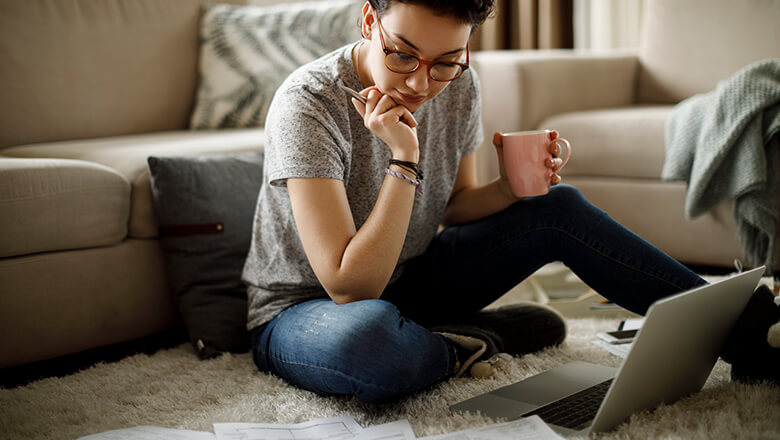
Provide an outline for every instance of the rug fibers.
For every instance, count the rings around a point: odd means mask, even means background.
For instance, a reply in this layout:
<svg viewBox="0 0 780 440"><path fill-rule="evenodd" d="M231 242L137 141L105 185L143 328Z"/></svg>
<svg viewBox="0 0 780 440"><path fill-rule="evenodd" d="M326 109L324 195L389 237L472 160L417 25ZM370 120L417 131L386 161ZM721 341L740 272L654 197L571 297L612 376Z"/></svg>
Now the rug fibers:
<svg viewBox="0 0 780 440"><path fill-rule="evenodd" d="M0 390L0 437L7 439L74 439L86 435L119 428L146 425L213 432L212 424L221 422L297 423L323 417L350 416L364 427L407 418L418 437L471 428L500 421L474 414L450 413L448 406L461 400L511 383L569 361L580 360L614 366L619 365L620 359L593 344L596 332L614 329L619 321L612 319L569 319L569 335L562 346L513 359L487 379L455 378L393 404L369 405L347 397L323 397L292 387L277 377L257 371L249 354L227 355L208 361L199 361L188 343L149 355L135 355L114 363L103 363L66 377L45 379L17 388ZM766 385L747 385L730 382L728 365L719 360L703 391L673 404L636 414L613 431L598 438L608 439L661 438L686 439L780 439L780 389Z"/></svg>

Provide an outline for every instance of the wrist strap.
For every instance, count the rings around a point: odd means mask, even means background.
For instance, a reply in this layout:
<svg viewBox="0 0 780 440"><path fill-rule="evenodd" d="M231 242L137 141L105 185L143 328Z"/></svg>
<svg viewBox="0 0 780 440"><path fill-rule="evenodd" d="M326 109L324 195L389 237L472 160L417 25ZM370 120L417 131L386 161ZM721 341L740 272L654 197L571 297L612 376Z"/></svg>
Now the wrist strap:
<svg viewBox="0 0 780 440"><path fill-rule="evenodd" d="M416 192L421 195L423 194L422 186L420 181L413 179L402 173L386 168L385 170L386 174L406 181L410 183L416 187Z"/></svg>
<svg viewBox="0 0 780 440"><path fill-rule="evenodd" d="M423 176L422 172L419 168L418 164L414 162L404 161L393 159L389 159L389 165L396 165L407 171L408 171L414 174L416 180L421 181L423 180Z"/></svg>

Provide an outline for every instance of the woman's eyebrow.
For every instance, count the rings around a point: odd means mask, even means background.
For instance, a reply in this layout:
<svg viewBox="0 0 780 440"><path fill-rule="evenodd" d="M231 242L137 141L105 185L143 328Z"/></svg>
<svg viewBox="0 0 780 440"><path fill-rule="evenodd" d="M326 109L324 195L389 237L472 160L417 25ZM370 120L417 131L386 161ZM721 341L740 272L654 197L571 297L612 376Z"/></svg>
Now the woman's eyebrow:
<svg viewBox="0 0 780 440"><path fill-rule="evenodd" d="M394 38L401 40L405 44L419 53L420 53L420 49L404 37L400 35L394 35ZM446 57L444 56L452 55L456 54L465 50L465 48L459 48L440 54L436 58Z"/></svg>

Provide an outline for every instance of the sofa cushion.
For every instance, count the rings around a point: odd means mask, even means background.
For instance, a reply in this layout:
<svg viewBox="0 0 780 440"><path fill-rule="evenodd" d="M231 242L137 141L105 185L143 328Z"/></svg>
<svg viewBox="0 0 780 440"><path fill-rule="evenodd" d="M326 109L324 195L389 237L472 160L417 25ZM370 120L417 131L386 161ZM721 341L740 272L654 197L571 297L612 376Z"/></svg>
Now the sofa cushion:
<svg viewBox="0 0 780 440"><path fill-rule="evenodd" d="M214 5L205 7L201 22L199 72L200 81L196 105L191 118L191 128L226 128L263 126L268 106L275 91L285 78L297 67L348 43L356 41L360 38L358 22L361 9L358 0L339 0L297 3L264 7L252 6L239 7L228 5Z"/></svg>
<svg viewBox="0 0 780 440"><path fill-rule="evenodd" d="M157 240L139 240L127 239L116 245L36 254L12 258L0 258L0 335L4 336L0 348L0 368L54 358L94 348L145 337L182 326L166 278L163 256ZM48 366L45 370L34 368L36 374L50 371ZM98 359L91 355L81 359Z"/></svg>
<svg viewBox="0 0 780 440"><path fill-rule="evenodd" d="M168 272L181 314L195 348L201 358L209 358L224 352L243 352L249 349L249 335L246 328L247 308L246 289L241 279L242 270L251 239L254 210L262 180L263 155L259 151L239 154L190 157L148 157L152 190L160 226L160 242L165 255Z"/></svg>
<svg viewBox="0 0 780 440"><path fill-rule="evenodd" d="M124 176L132 185L131 208L127 232L130 237L139 238L152 238L157 236L158 227L154 212L150 189L147 157L154 155L190 155L262 150L264 143L264 131L260 129L240 129L236 130L166 132L138 135L27 145L0 150L0 155L15 157L58 157L83 160L102 164L114 169Z"/></svg>
<svg viewBox="0 0 780 440"><path fill-rule="evenodd" d="M673 107L669 106L640 106L625 108L564 113L550 117L543 121L539 127L557 130L561 136L572 142L572 157L561 173L562 176L593 176L642 178L659 180L665 157L664 138L664 127L666 119Z"/></svg>
<svg viewBox="0 0 780 440"><path fill-rule="evenodd" d="M202 0L100 0L29 0L0 2L0 76L4 107L14 110L0 112L0 147L54 141L187 128L197 81L198 25Z"/></svg>
<svg viewBox="0 0 780 440"><path fill-rule="evenodd" d="M643 21L640 54L639 102L676 103L695 94L707 92L715 88L718 82L727 78L743 67L761 59L780 57L780 1L754 0L651 0L646 2Z"/></svg>
<svg viewBox="0 0 780 440"><path fill-rule="evenodd" d="M35 253L113 245L125 239L130 208L130 184L121 174L103 165L76 160L56 159L22 159L0 158L0 231L0 257L16 256Z"/></svg>

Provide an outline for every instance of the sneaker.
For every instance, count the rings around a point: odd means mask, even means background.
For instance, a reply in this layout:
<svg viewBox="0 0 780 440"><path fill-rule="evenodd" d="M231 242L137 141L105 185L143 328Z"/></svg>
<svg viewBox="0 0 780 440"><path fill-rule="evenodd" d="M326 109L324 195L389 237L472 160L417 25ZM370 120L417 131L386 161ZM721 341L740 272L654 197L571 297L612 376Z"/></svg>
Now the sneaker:
<svg viewBox="0 0 780 440"><path fill-rule="evenodd" d="M564 319L554 309L534 303L519 303L481 311L468 318L459 319L457 324L430 327L431 331L440 333L456 344L456 354L460 365L455 375L462 375L469 371L472 376L482 377L491 375L493 367L498 367L501 361L509 357L531 353L562 343L566 335L566 325ZM473 343L453 338L452 335L474 338L483 342L485 349L472 359L476 351L465 348L465 345L477 346Z"/></svg>
<svg viewBox="0 0 780 440"><path fill-rule="evenodd" d="M559 345L564 341L567 331L565 320L558 312L551 308L543 305L529 302L508 305L499 308L480 311L471 319L465 322L495 333L503 342L503 351L514 356L536 352L546 348Z"/></svg>
<svg viewBox="0 0 780 440"><path fill-rule="evenodd" d="M724 345L721 356L724 360L732 365L731 374L733 380L743 382L758 382L766 380L780 385L780 348L772 347L768 341L768 334L769 328L780 321L780 308L775 304L773 292L765 285L761 285L756 290L743 311Z"/></svg>
<svg viewBox="0 0 780 440"><path fill-rule="evenodd" d="M461 325L443 325L430 328L431 331L447 338L452 344L456 359L454 374L458 377L468 373L473 377L490 377L493 373L493 368L500 366L505 354L501 352L503 344L499 336L494 333L472 325L459 324Z"/></svg>

